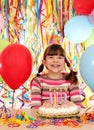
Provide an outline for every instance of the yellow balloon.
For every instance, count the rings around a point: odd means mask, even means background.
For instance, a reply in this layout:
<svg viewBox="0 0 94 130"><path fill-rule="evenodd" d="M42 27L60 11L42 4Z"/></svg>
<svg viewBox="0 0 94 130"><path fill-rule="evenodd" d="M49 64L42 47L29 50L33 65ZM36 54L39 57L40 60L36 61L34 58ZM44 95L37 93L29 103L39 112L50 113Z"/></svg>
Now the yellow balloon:
<svg viewBox="0 0 94 130"><path fill-rule="evenodd" d="M94 29L88 39L84 42L85 44L85 46L86 48L91 45L94 44Z"/></svg>
<svg viewBox="0 0 94 130"><path fill-rule="evenodd" d="M0 38L0 52L7 46L11 43L6 39L2 40L4 39Z"/></svg>
<svg viewBox="0 0 94 130"><path fill-rule="evenodd" d="M93 93L89 87L87 86L85 90L86 97L85 98L85 99L82 104L84 105L84 107L88 108L89 106L88 107L89 104L88 103L90 99L90 97L92 94Z"/></svg>
<svg viewBox="0 0 94 130"><path fill-rule="evenodd" d="M3 80L1 76L0 77L0 83L3 83Z"/></svg>

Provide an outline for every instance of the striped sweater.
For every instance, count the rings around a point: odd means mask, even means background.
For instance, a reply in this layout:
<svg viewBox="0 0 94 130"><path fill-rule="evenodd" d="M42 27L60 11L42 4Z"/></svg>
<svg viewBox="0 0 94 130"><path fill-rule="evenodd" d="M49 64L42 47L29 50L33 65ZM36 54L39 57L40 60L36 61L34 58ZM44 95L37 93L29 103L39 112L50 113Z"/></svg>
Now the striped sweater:
<svg viewBox="0 0 94 130"><path fill-rule="evenodd" d="M59 102L62 98L62 101L65 97L65 93L66 94L67 100L73 101L75 104L80 105L81 101L81 95L80 93L78 84L76 85L73 84L66 80L54 80L46 78L42 76L40 77L35 77L31 82L31 107L35 106L39 106L44 102L42 101L51 100L53 101L56 97L57 102L58 100Z"/></svg>

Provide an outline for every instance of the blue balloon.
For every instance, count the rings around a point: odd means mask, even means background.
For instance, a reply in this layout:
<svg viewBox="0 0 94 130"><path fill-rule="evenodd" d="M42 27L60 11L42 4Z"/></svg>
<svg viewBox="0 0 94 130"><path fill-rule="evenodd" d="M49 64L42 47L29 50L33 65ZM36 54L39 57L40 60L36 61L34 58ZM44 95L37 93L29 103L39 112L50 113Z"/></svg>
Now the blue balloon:
<svg viewBox="0 0 94 130"><path fill-rule="evenodd" d="M83 79L88 86L94 91L94 45L90 45L92 46L87 47L85 51L83 53L80 60L80 73Z"/></svg>
<svg viewBox="0 0 94 130"><path fill-rule="evenodd" d="M73 17L65 24L64 29L64 33L67 39L71 42L76 44L79 43L83 42L91 35L93 28L93 26L91 25L89 17L87 16L79 15L81 16L75 16Z"/></svg>

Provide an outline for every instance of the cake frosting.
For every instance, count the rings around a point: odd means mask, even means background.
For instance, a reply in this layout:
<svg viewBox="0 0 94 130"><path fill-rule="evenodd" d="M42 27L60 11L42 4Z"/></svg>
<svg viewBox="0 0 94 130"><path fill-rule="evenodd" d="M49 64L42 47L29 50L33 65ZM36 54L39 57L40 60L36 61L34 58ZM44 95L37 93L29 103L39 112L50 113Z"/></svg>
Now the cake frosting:
<svg viewBox="0 0 94 130"><path fill-rule="evenodd" d="M73 102L67 101L66 103L58 104L51 104L50 102L46 102L41 106L39 107L37 112L38 112L39 115L47 117L58 117L62 116L60 117L67 116L74 115L79 113L79 107L75 104Z"/></svg>

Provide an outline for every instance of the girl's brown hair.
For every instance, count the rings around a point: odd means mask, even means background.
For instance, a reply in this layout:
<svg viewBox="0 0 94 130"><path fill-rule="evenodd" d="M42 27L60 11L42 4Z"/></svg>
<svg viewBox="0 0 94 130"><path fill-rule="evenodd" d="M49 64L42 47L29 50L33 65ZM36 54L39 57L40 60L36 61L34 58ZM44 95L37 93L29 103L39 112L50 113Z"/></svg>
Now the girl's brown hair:
<svg viewBox="0 0 94 130"><path fill-rule="evenodd" d="M68 67L71 68L70 63L68 61L66 57L66 55L65 51L60 44L52 44L48 46L45 51L43 57L44 61L46 58L46 56L50 55L48 56L58 55L63 56L65 58L65 62ZM71 72L66 75L66 80L68 80L74 83L77 83L78 81L76 74L77 76L77 72L75 72L71 69L70 71ZM44 69L44 65L42 63L39 67L37 76L40 76L40 74L43 70Z"/></svg>

